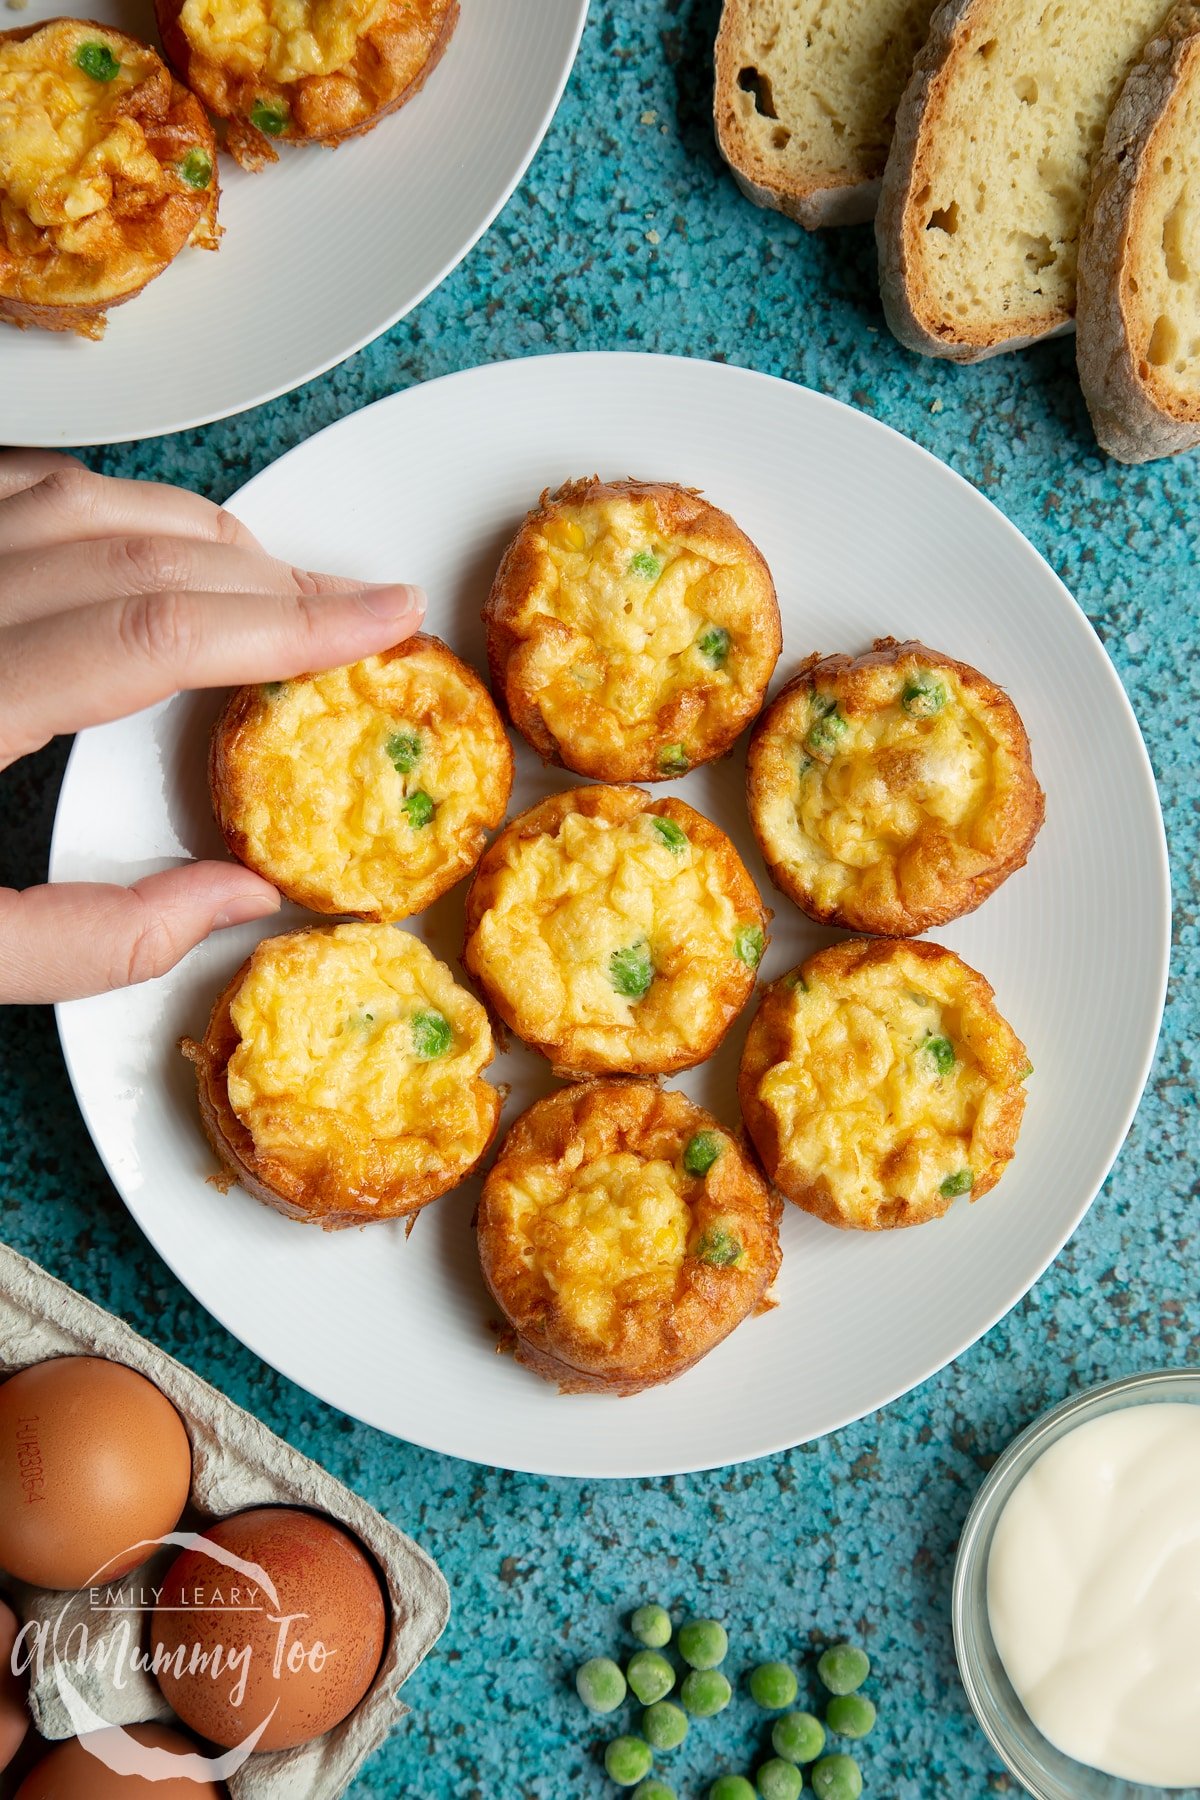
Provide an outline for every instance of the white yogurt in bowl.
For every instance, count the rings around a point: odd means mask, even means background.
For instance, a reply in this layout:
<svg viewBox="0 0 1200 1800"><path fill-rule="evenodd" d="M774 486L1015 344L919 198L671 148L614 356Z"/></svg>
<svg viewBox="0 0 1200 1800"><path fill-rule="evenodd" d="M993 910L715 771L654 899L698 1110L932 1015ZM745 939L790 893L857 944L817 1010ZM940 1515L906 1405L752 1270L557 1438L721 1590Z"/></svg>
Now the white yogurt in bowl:
<svg viewBox="0 0 1200 1800"><path fill-rule="evenodd" d="M1008 1679L1033 1723L1050 1742L1076 1761L1131 1782L1174 1789L1200 1785L1200 1406L1167 1402L1123 1407L1075 1426L1039 1456L1008 1497L993 1532L987 1560L986 1597L991 1634Z"/></svg>

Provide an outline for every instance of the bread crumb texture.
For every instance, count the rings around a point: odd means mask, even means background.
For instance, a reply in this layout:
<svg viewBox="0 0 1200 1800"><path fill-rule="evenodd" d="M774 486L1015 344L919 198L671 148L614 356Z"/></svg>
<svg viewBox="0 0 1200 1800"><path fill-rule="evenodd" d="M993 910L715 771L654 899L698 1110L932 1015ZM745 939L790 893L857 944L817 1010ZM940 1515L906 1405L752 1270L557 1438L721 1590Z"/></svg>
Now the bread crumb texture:
<svg viewBox="0 0 1200 1800"><path fill-rule="evenodd" d="M891 139L897 106L928 25L935 0L859 0L852 6L836 6L825 0L731 0L727 14L732 80L718 104L728 155L748 173L770 185L798 192L875 180L881 175Z"/></svg>
<svg viewBox="0 0 1200 1800"><path fill-rule="evenodd" d="M1150 143L1140 181L1141 202L1134 211L1126 272L1129 320L1138 372L1165 411L1193 415L1200 400L1200 167L1200 46L1198 42L1189 53L1187 70Z"/></svg>
<svg viewBox="0 0 1200 1800"><path fill-rule="evenodd" d="M494 1052L485 1010L415 936L386 925L348 924L265 939L255 952L229 1009L238 1040L226 1070L230 1106L250 1133L258 1161L299 1172L309 1184L323 1164L336 1168L340 1184L360 1196L383 1192L455 1165L472 1166L486 1144L493 1120L494 1091L479 1079Z"/></svg>
<svg viewBox="0 0 1200 1800"><path fill-rule="evenodd" d="M1052 328L1074 315L1078 241L1092 172L1116 95L1148 38L1171 10L1164 0L978 0L965 11L946 64L929 94L914 166L908 225L914 262L911 296L924 327L949 340L984 341Z"/></svg>

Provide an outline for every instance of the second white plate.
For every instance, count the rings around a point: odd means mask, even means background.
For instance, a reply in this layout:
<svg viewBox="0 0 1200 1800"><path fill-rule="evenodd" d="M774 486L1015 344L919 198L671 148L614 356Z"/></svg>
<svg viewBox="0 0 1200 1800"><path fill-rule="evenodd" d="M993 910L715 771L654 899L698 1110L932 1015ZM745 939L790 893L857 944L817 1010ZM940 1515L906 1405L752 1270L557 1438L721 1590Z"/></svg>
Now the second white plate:
<svg viewBox="0 0 1200 1800"><path fill-rule="evenodd" d="M397 1436L487 1464L571 1476L644 1476L686 1471L766 1454L824 1433L915 1385L985 1332L1047 1267L1092 1201L1121 1144L1147 1076L1161 1015L1169 939L1169 889L1163 826L1146 752L1120 682L1085 617L1031 546L974 490L920 449L864 416L794 385L728 367L648 356L557 356L478 369L396 395L331 427L255 478L232 504L270 549L306 566L424 582L431 595L430 625L478 667L484 664L479 611L502 547L542 488L579 474L635 475L699 485L743 525L765 553L778 584L786 638L780 680L811 650L862 650L875 635L914 636L982 668L1010 691L1028 726L1048 817L1029 864L973 915L936 934L986 974L1037 1065L1016 1160L995 1192L919 1229L873 1236L835 1231L788 1207L778 1310L748 1323L679 1382L632 1399L566 1398L496 1351L470 1229L474 1184L423 1212L410 1239L393 1224L330 1236L289 1222L235 1189L218 1193L178 1037L202 1032L211 1001L259 935L253 928L219 935L162 982L60 1008L67 1062L93 1138L135 1218L190 1290L253 1350L321 1398ZM79 738L62 793L51 858L55 880L127 880L180 855L221 854L205 788L205 735L220 698L194 694ZM767 979L828 938L771 889L746 824L741 754L687 776L674 789L731 833L776 912ZM679 1082L732 1126L743 1018L715 1059ZM514 1085L505 1119L552 1085L544 1063L518 1045L491 1072ZM452 964L461 946L462 886L411 926ZM521 745L513 810L574 779L546 769Z"/></svg>

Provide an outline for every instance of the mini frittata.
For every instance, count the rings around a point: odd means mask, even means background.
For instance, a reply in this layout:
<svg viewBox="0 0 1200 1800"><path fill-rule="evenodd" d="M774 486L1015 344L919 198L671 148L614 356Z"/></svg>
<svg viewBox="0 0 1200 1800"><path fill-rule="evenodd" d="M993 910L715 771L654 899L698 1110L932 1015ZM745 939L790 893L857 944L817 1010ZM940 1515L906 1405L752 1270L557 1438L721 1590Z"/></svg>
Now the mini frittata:
<svg viewBox="0 0 1200 1800"><path fill-rule="evenodd" d="M763 951L769 914L732 843L718 828L677 798L654 799L636 787L587 786L549 797L516 818L488 848L467 895L464 964L505 1024L567 1073L665 1073L691 1066L709 1057L748 998Z"/></svg>
<svg viewBox="0 0 1200 1800"><path fill-rule="evenodd" d="M543 758L583 775L609 781L666 780L726 752L761 706L781 648L780 617L773 582L763 556L733 520L693 491L673 485L631 481L603 483L593 477L545 494L504 554L484 610L492 682L516 726Z"/></svg>
<svg viewBox="0 0 1200 1800"><path fill-rule="evenodd" d="M476 1223L484 1279L513 1332L517 1360L568 1392L601 1391L628 1394L673 1379L699 1360L763 1303L780 1265L778 1234L781 1205L730 1133L683 1095L646 1081L598 1081L565 1088L536 1103L516 1120L484 1185Z"/></svg>
<svg viewBox="0 0 1200 1800"><path fill-rule="evenodd" d="M1026 860L1044 818L1044 797L1033 772L1025 726L1008 696L981 672L918 643L884 638L866 656L811 656L767 708L753 732L747 760L748 803L753 827L774 882L813 919L849 929L892 936L915 935L975 909Z"/></svg>
<svg viewBox="0 0 1200 1800"><path fill-rule="evenodd" d="M941 1215L962 1194L976 1199L998 1182L1014 1152L1025 1104L1024 1081L1032 1072L1026 1049L996 1008L991 985L950 950L928 943L852 938L821 951L767 988L746 1040L738 1082L745 1125L769 1176L788 1199L828 1223L850 1229L875 1230L918 1224Z"/></svg>
<svg viewBox="0 0 1200 1800"><path fill-rule="evenodd" d="M165 270L187 244L215 250L218 242L216 152L212 127L197 100L174 80L155 50L124 33L86 20L61 18L0 34L0 317L15 324L100 338L108 309L132 298Z"/></svg>
<svg viewBox="0 0 1200 1800"><path fill-rule="evenodd" d="M480 678L438 639L420 633L376 657L318 674L234 691L217 721L210 748L210 786L215 816L231 852L294 901L316 911L393 922L421 911L464 876L477 863L489 832L503 820L513 780L513 755L503 724Z"/></svg>
<svg viewBox="0 0 1200 1800"><path fill-rule="evenodd" d="M233 1178L260 1200L291 1217L331 1228L411 1215L463 1180L481 1160L498 1126L503 1095L481 1076L495 1053L486 1011L416 937L388 925L355 923L303 929L263 940L218 998L202 1043L184 1039L183 1050L196 1067L202 1118L214 1147Z"/></svg>
<svg viewBox="0 0 1200 1800"><path fill-rule="evenodd" d="M217 118L227 121L227 146L242 167L252 171L276 160L276 141L335 144L367 131L417 93L445 51L458 19L458 0L155 0L155 10L166 53L179 75Z"/></svg>

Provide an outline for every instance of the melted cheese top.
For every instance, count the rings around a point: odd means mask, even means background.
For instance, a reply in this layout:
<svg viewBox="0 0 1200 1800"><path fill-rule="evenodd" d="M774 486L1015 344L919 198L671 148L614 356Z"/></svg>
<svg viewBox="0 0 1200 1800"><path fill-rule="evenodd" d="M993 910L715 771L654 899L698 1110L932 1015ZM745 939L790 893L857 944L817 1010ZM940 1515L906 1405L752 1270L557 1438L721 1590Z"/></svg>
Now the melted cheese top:
<svg viewBox="0 0 1200 1800"><path fill-rule="evenodd" d="M886 1201L899 1198L924 1207L949 1182L951 1191L967 1192L992 1161L979 1145L1005 1086L1025 1072L1010 1066L1014 1036L997 1014L990 1018L957 987L952 964L935 967L900 953L888 963L869 965L828 984L814 974L808 991L799 983L792 992L788 1051L760 1078L759 1097L776 1119L785 1163L813 1181L824 1175L847 1216L869 1220Z"/></svg>
<svg viewBox="0 0 1200 1800"><path fill-rule="evenodd" d="M140 122L122 113L131 93L157 70L157 60L148 49L134 55L123 41L111 51L120 65L111 81L98 81L73 64L80 45L106 42L101 29L70 21L22 40L0 42L0 214L8 225L19 215L50 234L55 249L86 255L94 235L84 225L109 208L116 183L161 192L166 184L162 166L149 148Z"/></svg>
<svg viewBox="0 0 1200 1800"><path fill-rule="evenodd" d="M684 693L699 720L740 705L765 679L761 658L749 640L766 581L758 565L740 558L736 546L663 537L652 501L623 498L559 508L534 540L542 554L540 578L526 598L517 623L533 640L521 671L553 736L567 745L601 723L594 715L606 712L622 728L653 721L659 710ZM717 641L722 649L706 655L701 644Z"/></svg>
<svg viewBox="0 0 1200 1800"><path fill-rule="evenodd" d="M302 895L315 869L340 910L404 916L428 902L420 887L451 866L463 874L480 852L483 826L499 821L507 793L508 753L499 720L478 684L465 682L441 649L420 650L400 658L376 658L263 690L265 704L253 734L254 777L238 798L236 824L246 837L249 860L274 871L283 884ZM437 893L450 884L440 878Z"/></svg>
<svg viewBox="0 0 1200 1800"><path fill-rule="evenodd" d="M538 1165L523 1173L520 1183L508 1182L509 1219L530 1272L552 1294L572 1328L600 1342L610 1336L615 1315L631 1305L670 1303L686 1255L692 1220L679 1168L664 1160L645 1160L630 1151L602 1155L565 1175L562 1165Z"/></svg>
<svg viewBox="0 0 1200 1800"><path fill-rule="evenodd" d="M759 804L759 826L766 845L823 908L845 904L851 894L878 888L881 869L900 894L922 877L920 866L935 849L943 869L947 842L959 852L955 874L961 877L989 866L996 852L1008 797L1021 771L1016 759L989 726L986 702L943 667L923 672L902 664L875 672L870 709L844 710L835 692L798 692L782 722L784 779L776 780ZM945 696L937 710L921 717L906 711L901 698L917 681Z"/></svg>
<svg viewBox="0 0 1200 1800"><path fill-rule="evenodd" d="M745 970L733 947L740 920L725 885L718 855L687 840L677 852L668 847L654 822L658 815L645 812L619 823L570 813L556 833L514 841L496 879L493 902L482 916L472 941L473 956L490 987L507 1001L522 1034L553 1045L569 1030L585 1028L590 1042L619 1056L627 1036L646 1033L689 1045L703 1040L711 1029L713 981ZM646 962L653 978L642 998L622 992L614 980L614 957Z"/></svg>
<svg viewBox="0 0 1200 1800"><path fill-rule="evenodd" d="M361 38L379 21L390 0L185 0L179 21L192 47L199 55L242 78L262 78L282 85L308 77L329 75L345 67L354 58Z"/></svg>
<svg viewBox="0 0 1200 1800"><path fill-rule="evenodd" d="M352 1141L404 1145L413 1174L479 1154L479 1110L472 1090L493 1049L485 1010L417 938L390 925L346 924L329 929L286 935L260 943L230 1009L240 1040L226 1071L231 1108L251 1133L257 1153L287 1163L308 1163L316 1150L343 1155ZM444 1045L444 1053L431 1058L420 1051Z"/></svg>

